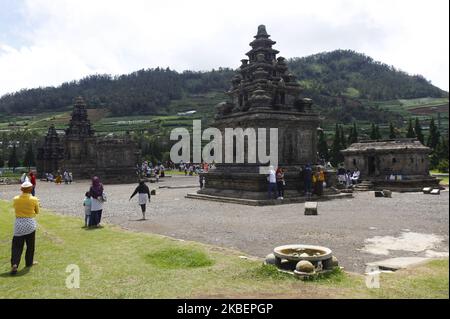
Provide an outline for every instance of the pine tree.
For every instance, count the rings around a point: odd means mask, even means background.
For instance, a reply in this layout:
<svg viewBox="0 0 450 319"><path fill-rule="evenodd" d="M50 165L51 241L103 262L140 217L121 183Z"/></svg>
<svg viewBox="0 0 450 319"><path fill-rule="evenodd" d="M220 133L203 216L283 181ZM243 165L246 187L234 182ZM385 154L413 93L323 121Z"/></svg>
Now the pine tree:
<svg viewBox="0 0 450 319"><path fill-rule="evenodd" d="M24 157L24 161L23 162L24 166L29 168L33 166L35 166L35 158L32 147L31 143L30 143Z"/></svg>
<svg viewBox="0 0 450 319"><path fill-rule="evenodd" d="M343 162L343 156L340 151L342 149L342 145L340 139L341 135L339 126L336 124L335 132L333 142L330 151L330 155L329 155L331 163L333 166L337 166L339 163Z"/></svg>
<svg viewBox="0 0 450 319"><path fill-rule="evenodd" d="M447 137L447 139L443 137L442 137L437 147L435 152L437 159L438 164L437 162L436 168L441 172L448 173L449 171L449 142Z"/></svg>
<svg viewBox="0 0 450 319"><path fill-rule="evenodd" d="M353 139L352 143L358 143L358 128L356 126L356 122L353 122Z"/></svg>
<svg viewBox="0 0 450 319"><path fill-rule="evenodd" d="M379 127L377 124L375 127L375 132L376 140L378 140L382 139L382 137L380 133Z"/></svg>
<svg viewBox="0 0 450 319"><path fill-rule="evenodd" d="M376 140L376 134L375 125L373 122L371 126L371 131L369 136L371 140Z"/></svg>
<svg viewBox="0 0 450 319"><path fill-rule="evenodd" d="M436 152L440 160L444 160L449 158L449 140L446 138L442 137L436 149Z"/></svg>
<svg viewBox="0 0 450 319"><path fill-rule="evenodd" d="M371 140L377 140L381 139L381 136L378 125L375 125L373 122L371 128L370 136L369 136Z"/></svg>
<svg viewBox="0 0 450 319"><path fill-rule="evenodd" d="M390 128L389 139L396 139L397 137L395 130L395 128L392 122L390 122Z"/></svg>
<svg viewBox="0 0 450 319"><path fill-rule="evenodd" d="M416 135L413 128L412 120L410 118L408 128L406 136L406 138L416 138Z"/></svg>
<svg viewBox="0 0 450 319"><path fill-rule="evenodd" d="M415 121L415 129L414 127L415 134L418 140L423 144L424 144L424 136L422 131L422 127L421 126L418 118L416 118Z"/></svg>
<svg viewBox="0 0 450 319"><path fill-rule="evenodd" d="M347 141L343 127L344 126L340 126L340 137L341 149L343 149L347 148Z"/></svg>
<svg viewBox="0 0 450 319"><path fill-rule="evenodd" d="M9 157L8 162L8 167L13 168L13 172L16 170L14 169L20 165L17 157L17 153L16 146L14 145Z"/></svg>
<svg viewBox="0 0 450 319"><path fill-rule="evenodd" d="M436 125L435 126L434 118L432 118L430 122L429 133L428 139L427 142L427 146L434 150L436 149L436 148L439 143L440 138L440 134Z"/></svg>
<svg viewBox="0 0 450 319"><path fill-rule="evenodd" d="M318 134L318 149L319 157L324 160L327 161L329 160L329 155L328 146L326 141L326 137L323 131L324 130L320 130Z"/></svg>
<svg viewBox="0 0 450 319"><path fill-rule="evenodd" d="M350 144L357 143L358 141L358 133L357 129L356 122L353 123L353 128L351 128L350 132L351 132L348 139L348 143Z"/></svg>

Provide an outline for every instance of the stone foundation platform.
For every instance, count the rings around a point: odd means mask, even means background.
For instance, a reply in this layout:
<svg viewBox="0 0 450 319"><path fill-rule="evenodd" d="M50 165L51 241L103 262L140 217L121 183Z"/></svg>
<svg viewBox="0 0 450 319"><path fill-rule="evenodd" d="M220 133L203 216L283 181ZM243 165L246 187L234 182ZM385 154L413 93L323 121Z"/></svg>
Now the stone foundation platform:
<svg viewBox="0 0 450 319"><path fill-rule="evenodd" d="M214 201L227 203L231 203L254 206L259 206L278 205L299 203L303 203L307 201L322 201L338 199L351 198L354 196L350 193L345 193L331 194L320 196L313 196L310 200L303 196L291 197L286 198L282 200L274 199L271 200L267 199L253 199L241 198L225 196L209 195L196 193L188 193L185 197L190 199L194 199Z"/></svg>

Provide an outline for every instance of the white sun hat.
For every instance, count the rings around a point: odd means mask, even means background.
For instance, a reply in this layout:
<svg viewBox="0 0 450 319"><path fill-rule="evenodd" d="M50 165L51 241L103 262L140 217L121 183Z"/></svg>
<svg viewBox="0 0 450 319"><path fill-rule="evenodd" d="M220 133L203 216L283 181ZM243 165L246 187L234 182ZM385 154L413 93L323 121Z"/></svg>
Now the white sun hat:
<svg viewBox="0 0 450 319"><path fill-rule="evenodd" d="M33 184L27 180L26 182L25 180L25 182L21 184L21 188L26 188L33 187Z"/></svg>

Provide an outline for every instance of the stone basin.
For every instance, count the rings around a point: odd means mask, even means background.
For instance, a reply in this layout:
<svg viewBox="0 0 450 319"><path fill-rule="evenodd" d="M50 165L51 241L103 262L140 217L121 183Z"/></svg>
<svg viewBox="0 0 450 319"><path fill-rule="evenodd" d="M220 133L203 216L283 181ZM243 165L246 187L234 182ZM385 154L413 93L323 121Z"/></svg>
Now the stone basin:
<svg viewBox="0 0 450 319"><path fill-rule="evenodd" d="M321 261L331 260L332 256L332 252L330 248L320 246L308 245L304 245L294 244L292 245L285 245L274 248L273 252L275 256L280 259L284 259L289 261L296 262L303 260L305 260L316 263L316 262Z"/></svg>

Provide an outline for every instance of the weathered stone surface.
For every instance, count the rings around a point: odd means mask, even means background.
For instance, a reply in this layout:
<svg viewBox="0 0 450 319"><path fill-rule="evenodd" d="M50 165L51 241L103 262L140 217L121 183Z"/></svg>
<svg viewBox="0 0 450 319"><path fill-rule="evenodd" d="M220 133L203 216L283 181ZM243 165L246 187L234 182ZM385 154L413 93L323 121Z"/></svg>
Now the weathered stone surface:
<svg viewBox="0 0 450 319"><path fill-rule="evenodd" d="M305 202L305 207L304 214L307 215L318 215L318 203L316 202Z"/></svg>
<svg viewBox="0 0 450 319"><path fill-rule="evenodd" d="M338 259L334 256L332 256L331 266L333 267L337 267L339 264Z"/></svg>
<svg viewBox="0 0 450 319"><path fill-rule="evenodd" d="M383 190L382 192L384 197L391 198L392 196L392 191L388 190Z"/></svg>
<svg viewBox="0 0 450 319"><path fill-rule="evenodd" d="M430 258L416 257L398 257L396 258L392 258L375 262L369 263L366 265L373 266L377 266L381 269L392 270L404 269L414 267L425 263L430 260Z"/></svg>
<svg viewBox="0 0 450 319"><path fill-rule="evenodd" d="M309 273L313 273L315 268L313 264L310 261L302 260L296 264L296 270L299 272Z"/></svg>
<svg viewBox="0 0 450 319"><path fill-rule="evenodd" d="M268 254L265 258L265 263L271 265L277 265L277 261L275 256L272 252L271 254Z"/></svg>

